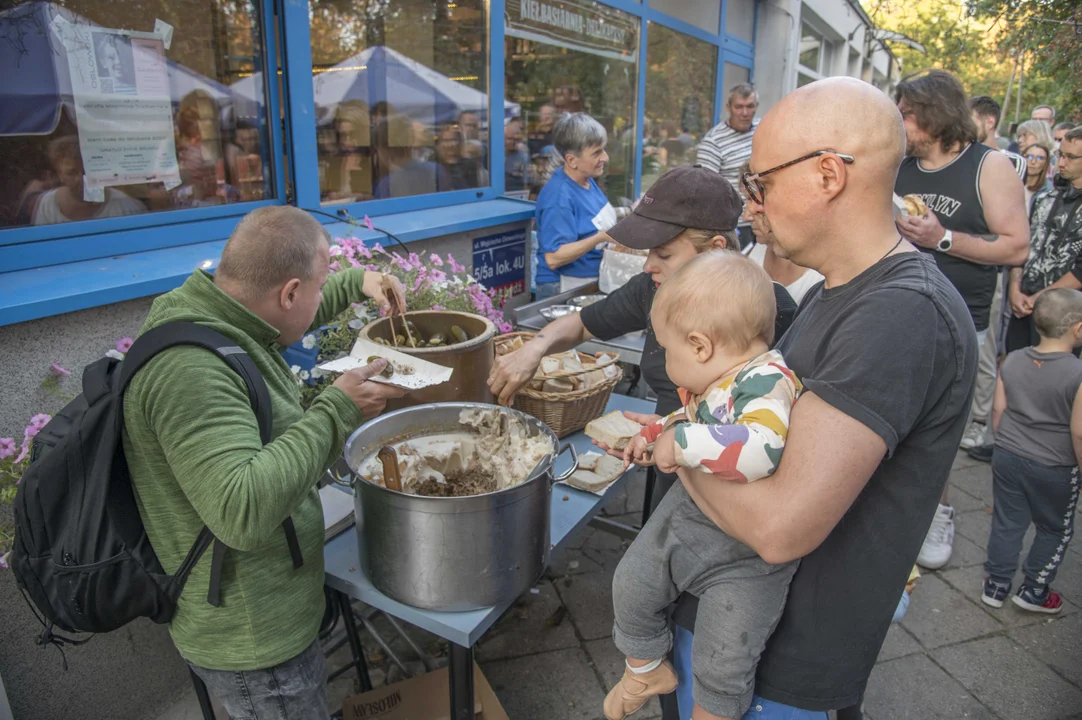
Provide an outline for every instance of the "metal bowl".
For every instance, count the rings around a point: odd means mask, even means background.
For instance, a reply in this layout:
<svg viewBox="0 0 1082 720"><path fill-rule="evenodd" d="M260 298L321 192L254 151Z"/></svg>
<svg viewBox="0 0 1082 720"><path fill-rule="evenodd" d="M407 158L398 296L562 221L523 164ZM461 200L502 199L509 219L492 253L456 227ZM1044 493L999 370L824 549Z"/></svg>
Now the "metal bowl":
<svg viewBox="0 0 1082 720"><path fill-rule="evenodd" d="M541 308L539 312L544 318L550 321L560 318L580 310L580 308L572 305L559 304Z"/></svg>
<svg viewBox="0 0 1082 720"><path fill-rule="evenodd" d="M592 294L574 297L570 302L571 305L580 309L596 303L606 298L606 295L602 294Z"/></svg>

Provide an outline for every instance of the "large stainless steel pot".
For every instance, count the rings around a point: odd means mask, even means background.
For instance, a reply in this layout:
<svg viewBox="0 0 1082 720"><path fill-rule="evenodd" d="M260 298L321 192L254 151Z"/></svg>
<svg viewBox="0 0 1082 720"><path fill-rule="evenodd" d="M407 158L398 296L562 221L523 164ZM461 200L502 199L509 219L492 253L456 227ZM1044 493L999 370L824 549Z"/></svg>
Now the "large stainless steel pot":
<svg viewBox="0 0 1082 720"><path fill-rule="evenodd" d="M567 478L578 467L577 454L570 444L558 450L558 439L545 424L516 410L478 403L452 402L408 407L377 418L354 432L346 442L344 456L352 472L361 563L374 586L388 596L408 605L438 611L467 611L512 601L540 578L549 560L551 483ZM390 490L360 478L356 469L382 446L405 439L463 431L458 419L462 410L472 408L495 408L548 438L552 446L550 461L522 485L482 495L459 497L422 497ZM568 449L572 454L572 469L554 479L554 458Z"/></svg>

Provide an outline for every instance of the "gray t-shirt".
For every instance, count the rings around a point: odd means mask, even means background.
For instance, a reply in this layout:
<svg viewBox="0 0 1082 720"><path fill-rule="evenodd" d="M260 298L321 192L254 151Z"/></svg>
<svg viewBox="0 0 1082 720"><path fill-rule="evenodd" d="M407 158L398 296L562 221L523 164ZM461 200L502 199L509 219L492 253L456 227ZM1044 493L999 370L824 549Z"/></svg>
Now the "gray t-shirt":
<svg viewBox="0 0 1082 720"><path fill-rule="evenodd" d="M1067 352L1039 353L1032 346L1009 353L1000 371L1007 399L1007 408L1000 421L996 434L996 444L1017 455L1046 466L1074 466L1078 463L1073 448L1070 425L1073 404L1082 381L1082 360Z"/></svg>

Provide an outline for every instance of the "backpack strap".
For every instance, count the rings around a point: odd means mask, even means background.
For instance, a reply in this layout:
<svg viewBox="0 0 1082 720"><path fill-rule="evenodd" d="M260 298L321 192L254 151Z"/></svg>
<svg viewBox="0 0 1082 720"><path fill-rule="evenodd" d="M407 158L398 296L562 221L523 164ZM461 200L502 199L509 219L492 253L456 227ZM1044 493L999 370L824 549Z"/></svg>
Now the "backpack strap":
<svg viewBox="0 0 1082 720"><path fill-rule="evenodd" d="M122 396L134 376L149 360L168 348L185 345L198 346L213 352L244 380L251 405L256 415L262 445L271 442L273 419L270 395L264 379L252 358L230 338L209 327L192 322L176 321L157 326L138 337L125 356L114 391L118 393L118 417L122 419ZM227 546L214 536L208 527L204 527L176 573L182 585L212 541L214 545L208 594L208 603L219 607L222 566ZM304 563L292 518L288 516L282 524L294 568L300 567Z"/></svg>

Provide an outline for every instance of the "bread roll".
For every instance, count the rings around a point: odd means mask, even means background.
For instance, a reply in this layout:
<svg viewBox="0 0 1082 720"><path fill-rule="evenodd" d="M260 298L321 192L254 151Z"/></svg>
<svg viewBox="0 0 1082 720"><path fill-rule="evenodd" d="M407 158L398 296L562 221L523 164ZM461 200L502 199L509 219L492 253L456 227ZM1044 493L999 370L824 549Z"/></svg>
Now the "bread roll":
<svg viewBox="0 0 1082 720"><path fill-rule="evenodd" d="M920 196L915 194L909 194L902 197L906 207L906 212L911 216L924 218L928 213L928 209Z"/></svg>

